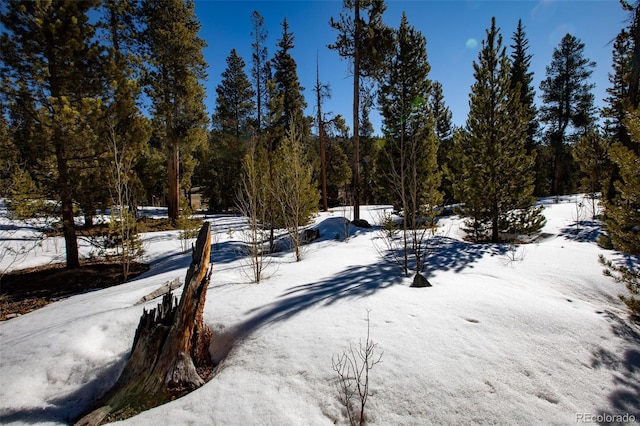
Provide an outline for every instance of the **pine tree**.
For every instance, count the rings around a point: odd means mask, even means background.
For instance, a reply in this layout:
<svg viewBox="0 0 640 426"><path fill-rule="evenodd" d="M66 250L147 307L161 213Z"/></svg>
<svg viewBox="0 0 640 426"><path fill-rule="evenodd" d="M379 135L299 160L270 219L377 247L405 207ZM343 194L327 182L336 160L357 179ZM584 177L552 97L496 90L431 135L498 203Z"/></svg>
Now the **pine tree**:
<svg viewBox="0 0 640 426"><path fill-rule="evenodd" d="M139 84L140 70L137 65L140 60L140 53L136 41L138 33L135 19L137 15L136 4L126 0L109 0L104 2L104 25L108 42L108 60L105 67L105 72L109 82L105 104L102 132L102 139L109 146L103 182L109 182L108 188L114 208L109 226L112 241L118 248L125 281L128 276L131 262L142 253L142 243L139 236L137 223L138 215L138 193L142 190L139 176L135 167L140 157L148 154L148 144L151 134L151 124L137 106L142 90Z"/></svg>
<svg viewBox="0 0 640 426"><path fill-rule="evenodd" d="M613 71L608 74L610 85L606 90L607 96L604 100L607 105L602 110L602 115L605 120L604 126L608 137L616 141L629 145L629 137L623 122L625 118L626 110L625 101L629 101L629 79L633 61L631 37L627 29L622 29L613 44L612 57L612 65Z"/></svg>
<svg viewBox="0 0 640 426"><path fill-rule="evenodd" d="M525 146L527 154L531 154L535 150L536 146L535 137L538 131L537 110L535 104L535 91L533 87L533 74L530 70L532 55L528 53L529 42L525 34L521 19L519 19L517 28L512 37L513 43L510 47L512 48L511 61L511 71L510 76L512 89L520 91L520 101L523 106L528 119L527 141Z"/></svg>
<svg viewBox="0 0 640 426"><path fill-rule="evenodd" d="M615 249L629 254L640 255L640 233L637 229L640 225L640 157L637 151L627 147L620 142L615 142L609 150L609 156L619 169L620 179L615 182L617 194L613 202L606 204L605 227ZM632 110L627 116L624 123L634 144L640 143L640 110Z"/></svg>
<svg viewBox="0 0 640 426"><path fill-rule="evenodd" d="M442 197L438 189L440 182L440 175L437 165L438 140L435 133L435 121L429 111L428 100L431 88L431 82L428 78L430 67L427 61L426 40L422 34L409 24L406 16L403 12L400 26L395 36L394 53L387 68L389 72L381 82L379 102L383 118L385 137L385 150L387 154L389 166L387 172L388 189L396 205L402 210L404 217L404 272L408 274L408 255L411 250L417 258L417 271L422 271L421 246L424 233L418 230L423 220L430 225L435 217L435 207L441 203Z"/></svg>
<svg viewBox="0 0 640 426"><path fill-rule="evenodd" d="M633 51L632 56L632 63L628 77L629 91L628 96L629 108L636 109L640 103L640 3L636 1L634 5L626 0L621 0L620 2L624 10L630 12L629 34L631 41L631 46Z"/></svg>
<svg viewBox="0 0 640 426"><path fill-rule="evenodd" d="M544 156L536 140L539 130L539 123L537 117L537 109L535 103L535 91L533 85L533 74L530 70L532 55L528 53L529 47L529 43L520 18L516 30L512 35L511 56L511 76L510 74L512 89L520 91L520 100L529 119L527 135L527 139L525 147L527 154L535 156L536 164L535 169L536 177L534 194L539 195L544 195L548 192L547 185L547 180L544 174L544 165L543 160Z"/></svg>
<svg viewBox="0 0 640 426"><path fill-rule="evenodd" d="M302 143L302 139L294 122L289 128L285 137L275 152L274 160L278 173L274 174L271 182L272 198L278 210L278 215L283 222L293 246L297 262L303 258L300 250L301 242L299 233L300 227L309 223L312 215L317 209L319 201L319 193L316 185L312 178L312 167L306 159Z"/></svg>
<svg viewBox="0 0 640 426"><path fill-rule="evenodd" d="M542 105L540 109L540 121L546 124L546 140L552 156L552 163L549 168L551 184L551 195L559 195L574 189L570 186L575 179L574 166L568 148L569 143L576 139L578 130L582 129L584 134L585 130L593 121L593 95L591 91L595 85L587 82L596 64L584 57L584 43L570 34L566 34L563 38L558 47L554 49L552 62L546 69L546 79L541 82L540 87L542 91Z"/></svg>
<svg viewBox="0 0 640 426"><path fill-rule="evenodd" d="M267 82L271 79L271 73L267 50L265 43L269 32L264 27L264 17L256 10L254 10L251 17L252 27L251 37L253 38L252 46L252 59L251 76L254 87L256 109L257 133L261 134L264 127L263 117L267 114L268 96Z"/></svg>
<svg viewBox="0 0 640 426"><path fill-rule="evenodd" d="M613 44L612 59L613 72L608 75L611 86L606 89L608 96L604 100L607 105L601 110L604 121L605 134L611 144L618 142L631 149L636 149L629 135L624 122L627 109L631 103L630 89L633 63L633 49L632 38L628 29L622 29ZM616 195L615 183L620 177L617 167L607 156L608 161L605 167L609 170L609 179L604 184L602 190L607 202L612 203Z"/></svg>
<svg viewBox="0 0 640 426"><path fill-rule="evenodd" d="M221 75L222 79L216 90L217 96L215 109L212 119L213 128L209 140L209 154L215 157L210 162L203 162L203 174L207 187L205 191L208 199L210 208L218 211L229 209L235 205L235 195L239 189L241 160L246 152L248 142L252 136L255 126L255 115L254 91L245 70L245 62L233 48L227 59L227 67Z"/></svg>
<svg viewBox="0 0 640 426"><path fill-rule="evenodd" d="M379 175L375 161L378 157L379 149L381 145L379 137L374 136L374 130L373 125L370 119L371 111L375 106L376 92L374 84L361 84L360 105L360 127L359 144L360 150L359 157L361 161L360 186L360 201L366 204L374 204L380 195L380 189L375 181ZM352 175L349 171L349 177Z"/></svg>
<svg viewBox="0 0 640 426"><path fill-rule="evenodd" d="M330 95L329 86L320 82L318 58L316 56L316 83L314 87L314 91L316 95L316 113L317 111L316 123L318 131L318 145L320 161L320 184L323 211L328 211L327 177L326 146L325 120L322 111L323 100L331 96Z"/></svg>
<svg viewBox="0 0 640 426"><path fill-rule="evenodd" d="M186 188L190 186L189 176L193 169L193 152L206 141L206 132L207 118L204 105L204 90L201 81L206 78L206 66L202 52L206 43L198 37L200 25L194 13L194 0L145 0L142 7L145 29L142 35L148 50L148 94L152 101L152 111L156 136L165 148L167 157L168 191L168 216L173 221L178 220L180 205L180 180Z"/></svg>
<svg viewBox="0 0 640 426"><path fill-rule="evenodd" d="M610 167L610 161L608 157L608 151L610 143L596 128L590 130L575 143L572 148L572 154L579 167L582 174L581 185L581 191L587 193L591 202L591 208L592 218L595 219L597 215L597 198L605 183L609 179Z"/></svg>
<svg viewBox="0 0 640 426"><path fill-rule="evenodd" d="M453 195L452 183L448 178L443 171L447 168L448 156L452 148L453 140L453 135L452 114L449 108L445 105L442 84L437 81L432 82L431 92L429 98L429 111L435 122L435 132L439 142L438 153L438 164L442 177L439 191L443 194L443 200L444 204L454 203Z"/></svg>
<svg viewBox="0 0 640 426"><path fill-rule="evenodd" d="M354 220L360 219L360 148L359 144L360 130L360 84L362 78L380 76L383 61L391 45L392 35L392 30L383 23L382 17L386 7L383 0L343 0L343 10L338 21L331 18L330 26L339 32L337 40L334 44L328 45L330 49L337 50L340 56L351 60L353 68L353 174L353 190ZM368 14L368 21L362 17L362 13Z"/></svg>
<svg viewBox="0 0 640 426"><path fill-rule="evenodd" d="M463 213L471 219L467 223L474 239L481 240L489 237L492 242L498 242L503 234L531 234L537 232L543 224L541 209L534 208L533 160L525 151L529 118L520 101L519 91L512 88L510 77L510 63L494 18L492 23L474 66L475 81L470 96L470 110L466 125L466 131L461 138L456 139L456 149L460 164L461 173L454 184L455 197L465 204Z"/></svg>
<svg viewBox="0 0 640 426"><path fill-rule="evenodd" d="M303 96L304 88L300 84L297 72L297 64L291 55L291 51L294 47L294 35L290 31L287 19L285 18L282 24L282 37L277 43L278 48L271 62L273 71L274 93L281 98L282 106L282 112L275 123L272 123L272 131L279 135L283 135L289 130L290 126L297 126L297 131L304 140L309 130L305 125L304 114L304 109L307 105Z"/></svg>
<svg viewBox="0 0 640 426"><path fill-rule="evenodd" d="M40 152L37 157L45 170L53 170L54 174L45 174L34 171L43 186L47 187L45 196L54 196L60 201L63 233L65 241L67 268L80 267L73 207L76 196L77 183L81 181L80 170L93 165L85 160L92 157L97 140L96 135L90 124L100 109L99 98L102 90L101 71L101 49L95 37L95 25L90 23L89 13L97 8L99 1L56 1L10 2L3 8L2 19L5 30L2 35L3 57L2 72L4 81L1 88L8 98L19 102L11 102L12 108L20 109L23 115L31 117L28 133L39 139L24 138L14 139L20 151Z"/></svg>
<svg viewBox="0 0 640 426"><path fill-rule="evenodd" d="M617 193L613 201L605 203L605 228L614 248L627 254L634 255L640 254L640 159L637 149L628 148L621 142L615 142L609 151L610 157L619 169L620 179L615 182ZM616 281L625 283L631 296L619 296L625 303L636 317L640 317L640 269L631 261L623 265L615 264L601 256L600 261L606 268L603 274L613 277ZM636 108L628 113L624 123L629 133L632 143L637 145L640 140L640 111Z"/></svg>

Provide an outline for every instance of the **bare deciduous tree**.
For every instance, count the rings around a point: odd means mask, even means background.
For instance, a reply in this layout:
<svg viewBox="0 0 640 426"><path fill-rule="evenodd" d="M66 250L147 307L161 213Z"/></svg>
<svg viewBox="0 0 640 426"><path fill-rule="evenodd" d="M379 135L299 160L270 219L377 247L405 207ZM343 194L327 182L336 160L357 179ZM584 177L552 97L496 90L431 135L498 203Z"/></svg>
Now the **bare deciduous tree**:
<svg viewBox="0 0 640 426"><path fill-rule="evenodd" d="M376 353L378 345L371 340L370 335L370 310L367 310L367 333L365 342L361 341L357 348L352 345L340 355L336 353L332 359L333 370L338 374L338 381L337 386L340 402L345 406L350 425L364 425L365 421L365 408L370 392L370 370L377 364L381 362L383 352ZM354 399L358 399L359 407L355 406Z"/></svg>
<svg viewBox="0 0 640 426"><path fill-rule="evenodd" d="M124 282L128 279L131 264L143 251L143 243L139 237L135 215L129 208L129 202L132 198L130 181L133 171L133 165L134 156L128 152L126 142L117 136L114 124L109 126L108 140L111 156L112 167L110 191L115 205L111 212L111 219L109 225L109 237L116 250L121 262Z"/></svg>
<svg viewBox="0 0 640 426"><path fill-rule="evenodd" d="M269 210L267 205L270 198L268 180L268 164L264 161L266 153L261 148L260 144L254 143L242 161L242 175L236 204L240 212L248 220L248 228L242 233L249 261L249 277L253 282L258 283L262 280L264 268L267 267L264 243L269 240L269 230L264 227L267 221Z"/></svg>

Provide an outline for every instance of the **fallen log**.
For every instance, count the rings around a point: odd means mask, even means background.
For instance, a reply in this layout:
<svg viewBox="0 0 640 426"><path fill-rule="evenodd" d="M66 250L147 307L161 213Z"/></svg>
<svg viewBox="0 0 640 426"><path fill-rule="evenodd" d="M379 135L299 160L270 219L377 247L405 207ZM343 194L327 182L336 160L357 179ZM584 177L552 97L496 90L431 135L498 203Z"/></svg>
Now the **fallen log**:
<svg viewBox="0 0 640 426"><path fill-rule="evenodd" d="M167 282L152 292L144 296L134 304L136 305L140 305L164 295L165 294L170 292L170 291L180 287L182 285L178 277L173 280L168 282Z"/></svg>
<svg viewBox="0 0 640 426"><path fill-rule="evenodd" d="M208 351L212 336L211 331L203 321L203 313L210 276L210 225L206 221L199 232L190 267L187 272L183 291L179 304L170 291L164 294L162 301L156 308L143 312L135 335L130 357L115 385L82 417L77 421L75 425L97 425L131 417L143 411L173 400L203 385L213 367Z"/></svg>

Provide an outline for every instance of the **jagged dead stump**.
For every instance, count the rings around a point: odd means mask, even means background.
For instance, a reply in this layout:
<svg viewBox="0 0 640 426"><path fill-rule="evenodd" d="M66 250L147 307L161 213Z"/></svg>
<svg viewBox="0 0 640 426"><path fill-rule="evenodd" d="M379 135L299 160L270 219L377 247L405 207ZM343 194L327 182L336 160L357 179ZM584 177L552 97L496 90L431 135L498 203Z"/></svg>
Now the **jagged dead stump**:
<svg viewBox="0 0 640 426"><path fill-rule="evenodd" d="M193 255L192 262L186 274L185 285L180 302L170 292L164 295L162 302L154 309L144 311L135 334L131 355L119 379L111 389L96 405L92 410L78 421L76 425L98 425L102 423L130 417L140 412L167 402L202 386L213 368L208 351L211 340L211 330L203 323L203 313L210 274L210 225L205 222L199 233Z"/></svg>

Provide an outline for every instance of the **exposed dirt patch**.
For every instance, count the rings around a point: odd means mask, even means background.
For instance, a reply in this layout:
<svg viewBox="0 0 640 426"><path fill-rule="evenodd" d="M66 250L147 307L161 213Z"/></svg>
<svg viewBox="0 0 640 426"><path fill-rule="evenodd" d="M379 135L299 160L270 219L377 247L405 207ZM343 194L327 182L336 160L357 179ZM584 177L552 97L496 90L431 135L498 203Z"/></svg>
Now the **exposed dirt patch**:
<svg viewBox="0 0 640 426"><path fill-rule="evenodd" d="M105 262L84 263L80 268L72 270L66 269L63 264L58 264L10 272L0 278L0 321L30 312L60 299L89 290L101 289L121 284L124 282L121 264ZM141 263L132 263L130 267L129 280L149 270L149 265Z"/></svg>

